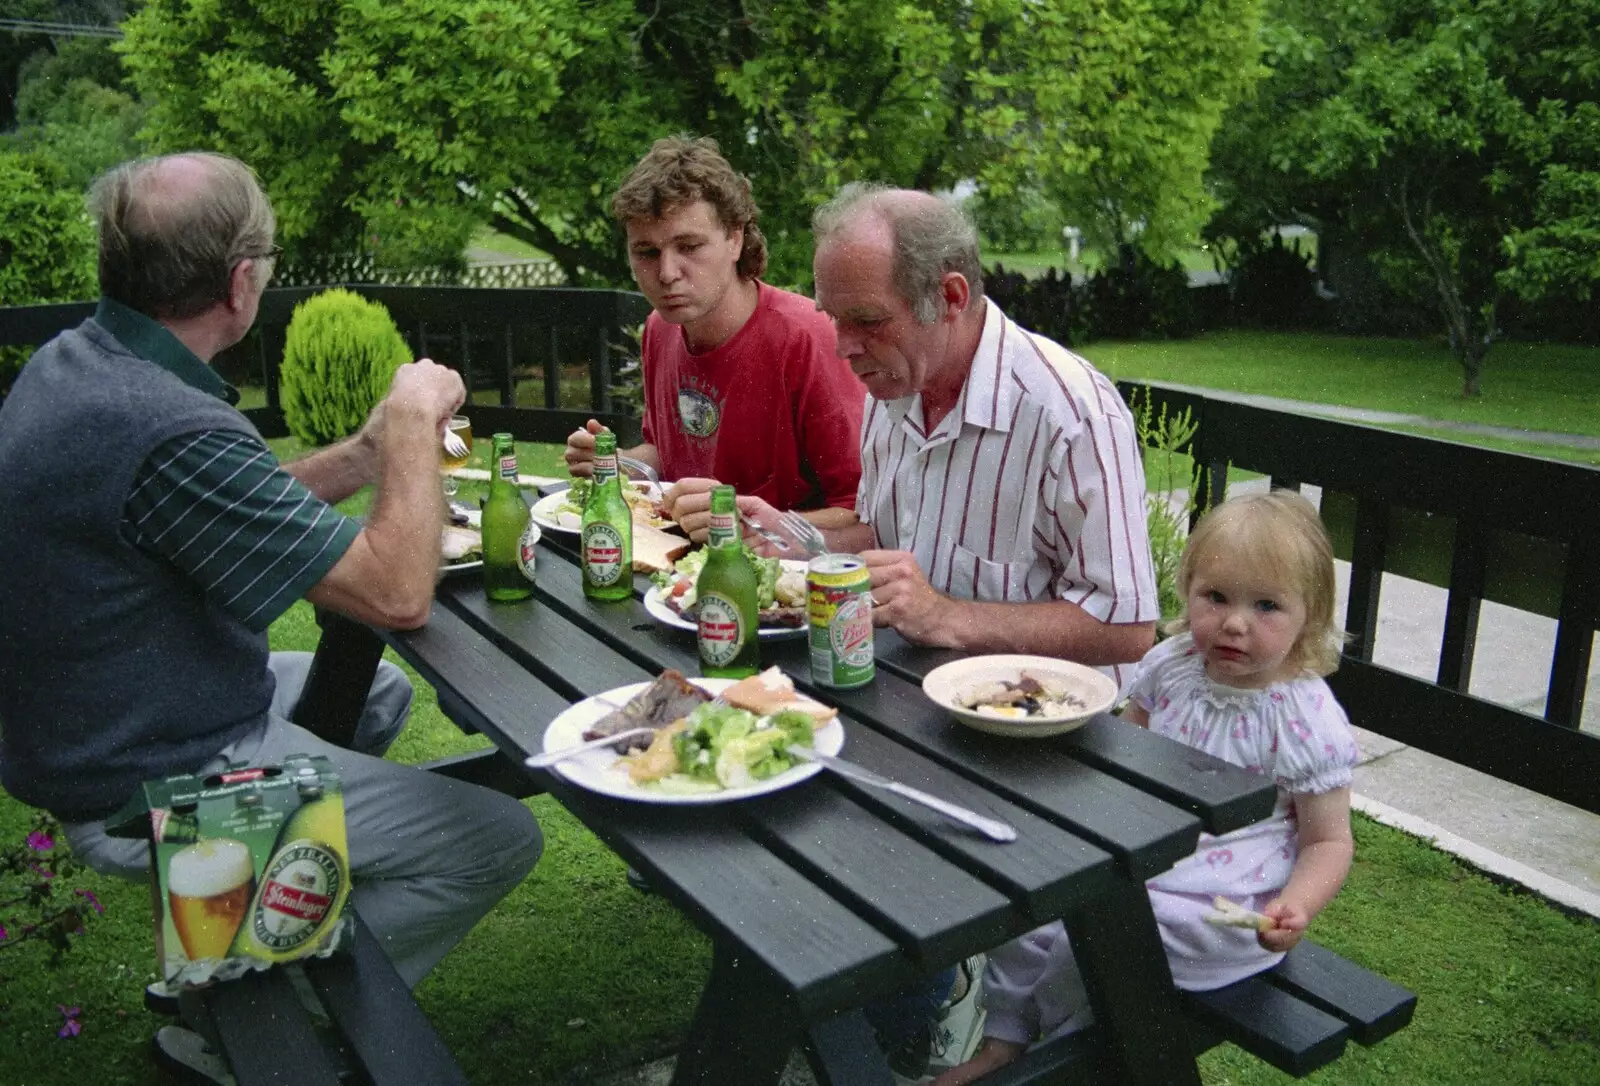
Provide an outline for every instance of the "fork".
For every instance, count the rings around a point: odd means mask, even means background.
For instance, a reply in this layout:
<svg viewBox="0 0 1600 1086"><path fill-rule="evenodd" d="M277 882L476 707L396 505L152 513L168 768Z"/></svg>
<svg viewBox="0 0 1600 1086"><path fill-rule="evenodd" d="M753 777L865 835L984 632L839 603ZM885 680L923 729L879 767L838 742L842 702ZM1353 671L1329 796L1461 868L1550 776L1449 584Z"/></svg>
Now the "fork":
<svg viewBox="0 0 1600 1086"><path fill-rule="evenodd" d="M455 430L447 429L444 434L443 441L443 446L446 452L453 458L459 458L467 456L469 451L467 445Z"/></svg>
<svg viewBox="0 0 1600 1086"><path fill-rule="evenodd" d="M785 511L779 515L780 526L793 535L806 552L813 557L828 553L825 538L821 531L799 514L792 511Z"/></svg>
<svg viewBox="0 0 1600 1086"><path fill-rule="evenodd" d="M633 472L641 473L660 493L661 487L659 475L657 471L647 463L632 457L618 455L617 459L619 466Z"/></svg>

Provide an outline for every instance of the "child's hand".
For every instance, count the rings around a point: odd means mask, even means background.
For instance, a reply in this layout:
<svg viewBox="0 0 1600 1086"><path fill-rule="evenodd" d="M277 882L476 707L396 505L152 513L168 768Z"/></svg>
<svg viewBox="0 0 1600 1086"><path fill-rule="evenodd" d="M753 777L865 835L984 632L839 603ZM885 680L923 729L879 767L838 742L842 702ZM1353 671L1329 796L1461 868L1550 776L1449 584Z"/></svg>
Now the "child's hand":
<svg viewBox="0 0 1600 1086"><path fill-rule="evenodd" d="M1301 940L1311 921L1311 914L1302 907L1278 898L1261 909L1263 915L1273 920L1275 927L1258 933L1258 944L1270 952L1287 952Z"/></svg>
<svg viewBox="0 0 1600 1086"><path fill-rule="evenodd" d="M1021 1056L1028 1047L1024 1044L1005 1041L992 1037L985 1037L980 1047L971 1059L944 1072L934 1079L930 1086L965 1086L992 1071L1011 1063Z"/></svg>

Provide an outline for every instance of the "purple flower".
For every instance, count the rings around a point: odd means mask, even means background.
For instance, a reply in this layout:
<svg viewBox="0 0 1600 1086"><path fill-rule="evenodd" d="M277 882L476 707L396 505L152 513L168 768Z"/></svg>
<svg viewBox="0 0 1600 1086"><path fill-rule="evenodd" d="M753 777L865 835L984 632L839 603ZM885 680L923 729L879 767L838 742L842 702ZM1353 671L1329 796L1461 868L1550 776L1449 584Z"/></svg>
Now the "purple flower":
<svg viewBox="0 0 1600 1086"><path fill-rule="evenodd" d="M29 833L26 840L29 848L35 851L49 851L54 848L54 841L50 836L40 830L34 830Z"/></svg>
<svg viewBox="0 0 1600 1086"><path fill-rule="evenodd" d="M58 1031L58 1038L69 1039L76 1037L81 1031L82 1025L78 1018L82 1008L76 1006L69 1008L58 1003L58 1010L63 1014L64 1024Z"/></svg>
<svg viewBox="0 0 1600 1086"><path fill-rule="evenodd" d="M9 933L3 924L0 924L0 942L6 941L9 937Z"/></svg>
<svg viewBox="0 0 1600 1086"><path fill-rule="evenodd" d="M98 900L94 892L80 888L75 890L74 894L85 899L90 906L94 909L97 914L104 914L104 907Z"/></svg>

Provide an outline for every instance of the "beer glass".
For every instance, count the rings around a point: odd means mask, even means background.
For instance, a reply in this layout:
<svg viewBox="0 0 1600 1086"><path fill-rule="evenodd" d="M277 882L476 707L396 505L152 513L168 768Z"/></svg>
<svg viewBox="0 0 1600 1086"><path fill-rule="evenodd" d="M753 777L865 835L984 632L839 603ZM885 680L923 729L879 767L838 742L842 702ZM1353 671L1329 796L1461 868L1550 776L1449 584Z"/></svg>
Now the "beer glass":
<svg viewBox="0 0 1600 1086"><path fill-rule="evenodd" d="M252 900L254 875L251 851L244 842L230 838L215 838L188 845L173 854L168 865L169 904L176 932L190 961L225 958Z"/></svg>
<svg viewBox="0 0 1600 1086"><path fill-rule="evenodd" d="M456 480L449 473L466 466L470 458L472 447L473 437L470 419L464 416L452 416L447 425L447 433L458 436L465 447L465 452L459 456L451 456L447 445L441 460L441 470L444 474L443 478L444 492L448 500L457 493Z"/></svg>

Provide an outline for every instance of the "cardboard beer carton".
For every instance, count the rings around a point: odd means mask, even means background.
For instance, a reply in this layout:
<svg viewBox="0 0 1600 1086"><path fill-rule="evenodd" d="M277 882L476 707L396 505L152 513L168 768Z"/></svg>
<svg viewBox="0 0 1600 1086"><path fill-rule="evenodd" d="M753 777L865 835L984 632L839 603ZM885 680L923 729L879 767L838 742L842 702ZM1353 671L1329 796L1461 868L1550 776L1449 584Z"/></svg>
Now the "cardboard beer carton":
<svg viewBox="0 0 1600 1086"><path fill-rule="evenodd" d="M146 837L151 843L155 867L152 892L158 965L169 987L197 987L290 960L333 953L350 945L354 920L343 912L350 888L348 849L341 787L337 773L324 756L291 755L280 766L232 766L213 776L180 775L146 783L138 796L107 822L108 832L127 837Z"/></svg>

